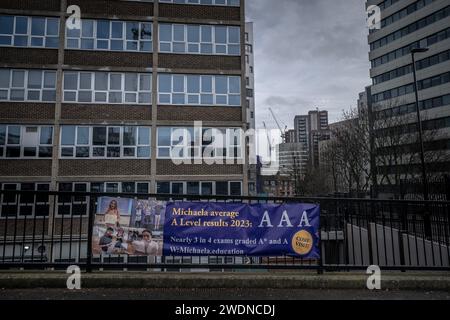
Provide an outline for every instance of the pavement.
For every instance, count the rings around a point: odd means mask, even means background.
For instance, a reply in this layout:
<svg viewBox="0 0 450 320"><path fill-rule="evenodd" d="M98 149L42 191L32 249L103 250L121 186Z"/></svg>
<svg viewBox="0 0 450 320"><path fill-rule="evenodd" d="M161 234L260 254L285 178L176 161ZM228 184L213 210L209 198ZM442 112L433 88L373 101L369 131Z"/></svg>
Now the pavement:
<svg viewBox="0 0 450 320"><path fill-rule="evenodd" d="M81 286L85 289L144 289L148 290L159 289L209 289L276 290L367 290L367 284L368 275L364 272L326 272L320 275L315 272L307 271L286 271L227 273L204 273L156 272L106 272L81 273ZM450 272L395 272L381 271L381 289L392 291L441 292L450 293ZM0 289L6 290L23 289L30 290L38 288L55 289L67 289L67 280L70 275L62 271L41 271L37 272L27 271L0 271Z"/></svg>
<svg viewBox="0 0 450 320"><path fill-rule="evenodd" d="M136 301L151 300L163 301L196 300L208 301L215 300L251 301L256 300L260 301L269 300L281 301L296 300L416 300L443 300L450 301L450 291L406 290L391 290L343 289L268 289L246 288L144 288L105 288L73 290L52 288L53 289L0 289L0 300L97 300L103 301L130 300Z"/></svg>

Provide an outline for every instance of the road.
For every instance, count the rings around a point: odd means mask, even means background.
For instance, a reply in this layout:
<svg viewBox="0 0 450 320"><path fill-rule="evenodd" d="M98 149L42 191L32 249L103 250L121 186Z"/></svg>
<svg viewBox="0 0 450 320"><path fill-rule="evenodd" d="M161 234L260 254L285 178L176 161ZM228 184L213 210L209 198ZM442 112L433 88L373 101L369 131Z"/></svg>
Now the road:
<svg viewBox="0 0 450 320"><path fill-rule="evenodd" d="M336 300L444 300L450 300L450 292L438 291L390 291L382 290L378 291L360 290L349 290L291 289L287 290L281 289L126 289L82 289L77 291L73 291L66 289L0 289L0 300L116 300L226 300Z"/></svg>

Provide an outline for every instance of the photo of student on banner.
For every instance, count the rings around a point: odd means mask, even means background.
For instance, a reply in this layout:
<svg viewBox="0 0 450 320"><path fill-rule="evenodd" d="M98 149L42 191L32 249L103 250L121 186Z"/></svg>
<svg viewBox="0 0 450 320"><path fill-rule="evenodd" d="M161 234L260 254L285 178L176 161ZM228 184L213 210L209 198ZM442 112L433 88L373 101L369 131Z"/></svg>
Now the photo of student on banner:
<svg viewBox="0 0 450 320"><path fill-rule="evenodd" d="M98 199L97 212L95 219L93 233L93 255L110 255L114 254L121 255L146 256L162 256L162 230L159 232L154 232L155 228L162 229L160 226L165 209L165 203L160 201L152 200L138 200L123 198L102 197Z"/></svg>

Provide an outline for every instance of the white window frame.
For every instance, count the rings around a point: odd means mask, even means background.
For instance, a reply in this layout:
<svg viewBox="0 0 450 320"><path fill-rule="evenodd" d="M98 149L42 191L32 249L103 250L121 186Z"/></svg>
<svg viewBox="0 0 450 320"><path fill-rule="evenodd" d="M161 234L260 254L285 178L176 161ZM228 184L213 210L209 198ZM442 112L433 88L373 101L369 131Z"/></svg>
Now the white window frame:
<svg viewBox="0 0 450 320"><path fill-rule="evenodd" d="M0 36L11 37L11 45L4 44L0 44L0 47L6 47L29 48L42 48L53 49L58 50L58 46L55 47L47 46L47 38L55 38L59 40L59 34L60 22L58 17L32 16L13 15L9 15L1 14L3 16L8 16L13 17L13 34L0 33ZM44 36L31 35L32 27L32 18L40 18L44 19ZM17 18L27 18L27 33L17 33L16 26L16 22ZM48 35L48 19L57 20L57 35ZM24 46L18 46L14 45L14 40L16 36L21 37L27 37L27 44ZM32 45L32 38L41 38L43 45L39 46L35 45Z"/></svg>
<svg viewBox="0 0 450 320"><path fill-rule="evenodd" d="M81 21L93 21L93 31L92 36L87 37L83 37L82 33L83 31L83 27L80 28L80 37L70 37L68 34L68 29L65 30L66 34L65 49L68 50L97 51L125 52L148 53L152 53L153 49L153 21L129 21L119 20L97 19L82 19ZM139 40L128 40L126 36L127 26L128 23L137 23L139 27ZM105 20L109 22L109 38L105 39L98 39L98 21ZM112 26L114 22L122 23L122 38L113 38L112 31ZM142 30L144 24L150 25L151 39L143 39L141 30ZM86 48L82 48L82 39L88 39L93 40L93 49ZM122 41L122 46L123 50L112 49L112 41ZM98 43L99 40L108 42L107 48L99 48ZM128 42L136 42L136 50L132 49L128 49ZM149 50L141 50L142 43L149 43ZM77 41L77 46L73 47L69 47L69 41Z"/></svg>
<svg viewBox="0 0 450 320"><path fill-rule="evenodd" d="M170 26L171 34L171 41L161 41L161 28L159 28L159 38L158 49L160 53L182 54L205 55L214 55L237 56L241 56L241 52L240 48L236 53L230 53L230 46L241 46L240 35L240 26L206 25L180 24L171 23L163 23L159 25ZM195 26L199 28L199 42L189 42L188 33L188 26ZM220 28L226 28L226 43L216 43L216 28ZM175 26L183 28L183 33L184 41L175 41L175 34L174 30ZM202 41L202 33L205 28L211 28L211 42ZM238 42L231 42L231 29L237 29L239 35ZM184 43L184 51L174 51L174 43ZM211 53L202 52L202 45L212 45ZM198 52L193 52L189 51L189 45L198 45ZM217 46L225 46L225 53L217 51ZM170 46L170 50L162 50L162 44Z"/></svg>
<svg viewBox="0 0 450 320"><path fill-rule="evenodd" d="M7 91L7 99L0 99L0 101L17 102L44 102L55 103L56 99L56 71L54 70L41 69L37 70L27 69L18 69L2 68L9 71L9 84L7 88L3 87L0 88L0 91ZM36 72L36 71L41 73L41 81L40 88L28 88L28 80L30 71ZM24 72L23 86L17 87L13 87L13 76L14 72ZM54 73L55 83L53 88L45 88L45 77L47 73ZM43 95L44 91L54 91L55 96L55 100L44 100ZM23 91L23 99L11 99L11 93L15 90L19 90ZM28 96L29 92L39 92L39 99L29 99Z"/></svg>
<svg viewBox="0 0 450 320"><path fill-rule="evenodd" d="M2 156L1 154L0 159L51 159L53 156L47 157L39 157L39 147L53 147L53 141L54 127L50 125L28 125L6 124L0 124L1 126L5 126L5 144L0 146L3 151ZM25 146L23 141L27 126L28 127L33 127L37 128L37 138L38 140L36 145L34 146L36 150L36 156L24 156L24 147L34 147L32 146ZM17 144L9 144L8 141L9 128L11 127L19 127L20 132L19 143ZM40 140L42 132L42 128L52 128L52 140L50 144L41 144ZM20 147L19 157L7 157L6 154L7 147ZM52 149L52 154L54 151Z"/></svg>
<svg viewBox="0 0 450 320"><path fill-rule="evenodd" d="M21 195L15 195L15 202L8 202L8 205L17 205L16 216L4 216L2 211L4 202L4 198L5 194L1 194L0 211L0 220L15 219L47 219L49 216L50 212L46 215L36 215L36 205L49 205L50 201L45 202L37 201L37 194L33 195L34 199L32 203L21 203ZM50 190L50 182L4 182L0 184L3 191L5 185L15 185L15 190L20 192L22 184L30 183L34 183L34 191L38 191L38 186L43 185L48 186L48 190ZM20 207L29 207L32 206L32 212L30 215L26 215L20 214Z"/></svg>
<svg viewBox="0 0 450 320"><path fill-rule="evenodd" d="M241 82L242 80L240 76L214 75L169 74L164 73L160 73L158 76L158 105L184 105L207 106L216 106L241 107L241 100L242 96L241 91ZM188 93L188 76L196 76L200 77L200 93ZM161 75L170 76L171 92L165 92L159 93L159 83ZM227 77L227 93L216 93L216 81L217 77ZM174 76L184 76L184 92L174 92ZM213 78L211 83L212 87L211 92L205 90L202 83L202 80L209 77ZM239 93L231 92L231 82L234 78L239 80ZM184 94L184 103L174 103L174 95L178 94ZM202 103L202 95L212 95L212 103ZM199 103L189 103L189 96L198 96ZM217 100L218 97L227 95L227 103L218 103ZM239 104L230 104L231 97L239 97ZM161 95L170 96L170 102L161 102Z"/></svg>
<svg viewBox="0 0 450 320"><path fill-rule="evenodd" d="M63 76L63 103L72 104L98 104L133 105L151 105L152 101L152 73L131 73L109 72L104 72L100 71L96 72L88 71L64 71ZM127 74L132 74L137 76L137 91L125 91L125 79ZM96 74L100 73L107 74L107 90L96 90L95 87ZM66 89L64 86L65 77L70 74L71 75L75 74L77 77L77 89ZM90 74L91 84L91 89L81 89L81 74ZM111 77L114 75L120 75L121 82L120 89L111 90ZM84 91L92 91L91 102L79 102L79 93ZM150 89L141 89L142 77L149 77ZM110 93L119 93L121 96L121 102L111 102L110 97ZM135 94L137 101L135 102L126 102L125 99L127 94ZM66 100L65 93L75 93L75 101ZM99 94L106 94L106 101L97 101L96 96L97 92ZM149 101L145 102L140 102L140 98L141 94L149 95Z"/></svg>
<svg viewBox="0 0 450 320"><path fill-rule="evenodd" d="M75 136L73 145L62 145L62 136L64 127L72 127L72 125L62 125L60 132L60 139L59 158L62 159L76 160L97 159L107 159L111 160L118 159L136 159L134 160L151 159L151 127L147 126L100 126L92 125L94 126L75 125ZM136 128L136 145L124 145L123 143L124 127L132 127ZM105 145L93 145L93 132L94 128L106 128L106 138ZM81 128L89 128L89 137L88 144L78 144L78 130ZM120 131L119 144L109 144L109 128L119 128ZM139 144L140 128L148 129L149 133L149 144ZM89 148L89 157L76 157L76 147L85 147ZM108 147L116 147L120 148L120 157L108 157ZM149 157L138 157L138 148L149 148L150 152ZM93 148L104 148L104 156L93 156ZM135 148L135 156L124 156L124 148ZM72 156L62 156L62 148L73 148Z"/></svg>

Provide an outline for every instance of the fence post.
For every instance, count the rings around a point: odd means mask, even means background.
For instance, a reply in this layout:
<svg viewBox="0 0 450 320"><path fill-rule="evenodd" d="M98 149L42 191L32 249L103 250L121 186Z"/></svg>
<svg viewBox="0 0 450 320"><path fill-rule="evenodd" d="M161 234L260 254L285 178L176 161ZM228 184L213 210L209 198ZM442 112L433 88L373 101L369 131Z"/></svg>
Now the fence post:
<svg viewBox="0 0 450 320"><path fill-rule="evenodd" d="M319 227L318 233L319 237L319 248L320 252L319 259L319 267L317 271L317 274L323 274L323 259L324 251L326 250L323 250L324 248L322 244L322 221L320 221L322 219L319 219ZM322 216L320 213L320 217Z"/></svg>
<svg viewBox="0 0 450 320"><path fill-rule="evenodd" d="M95 216L95 210L96 196L89 195L89 202L88 223L88 229L87 250L86 272L91 273L92 271L92 246L93 228Z"/></svg>

